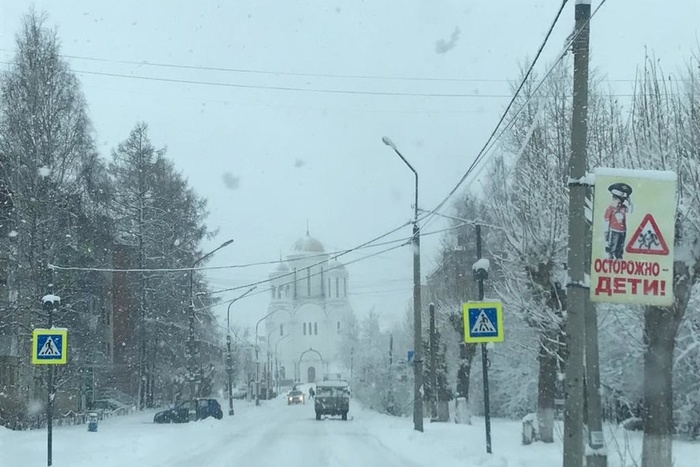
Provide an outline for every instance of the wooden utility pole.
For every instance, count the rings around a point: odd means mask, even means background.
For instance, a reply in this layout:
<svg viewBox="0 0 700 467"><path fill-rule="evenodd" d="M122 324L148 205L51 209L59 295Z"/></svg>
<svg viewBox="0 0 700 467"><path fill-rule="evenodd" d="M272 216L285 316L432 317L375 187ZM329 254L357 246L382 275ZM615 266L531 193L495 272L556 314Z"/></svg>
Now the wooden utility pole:
<svg viewBox="0 0 700 467"><path fill-rule="evenodd" d="M574 60L573 109L571 140L572 151L569 166L569 209L568 290L566 332L569 355L566 365L566 390L563 450L563 467L582 467L584 458L583 427L584 347L584 338L586 303L589 293L585 270L587 252L585 243L587 224L585 216L585 206L588 189L584 181L587 167L587 128L589 24L591 8L591 0L576 0L575 9L575 28L573 44Z"/></svg>

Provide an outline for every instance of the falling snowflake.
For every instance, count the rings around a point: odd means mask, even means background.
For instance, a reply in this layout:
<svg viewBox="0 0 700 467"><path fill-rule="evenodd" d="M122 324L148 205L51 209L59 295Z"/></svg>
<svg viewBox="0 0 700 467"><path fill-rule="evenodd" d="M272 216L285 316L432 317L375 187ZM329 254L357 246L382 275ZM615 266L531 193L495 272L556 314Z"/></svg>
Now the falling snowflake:
<svg viewBox="0 0 700 467"><path fill-rule="evenodd" d="M227 172L223 174L223 180L226 187L231 190L235 190L239 189L240 181L239 177L235 176L229 172Z"/></svg>
<svg viewBox="0 0 700 467"><path fill-rule="evenodd" d="M174 246L176 246L176 247L180 245L181 242L180 239L176 239L174 242Z"/></svg>
<svg viewBox="0 0 700 467"><path fill-rule="evenodd" d="M8 235L11 239L12 238L16 237L18 234L18 232L14 230L13 230L8 233Z"/></svg>
<svg viewBox="0 0 700 467"><path fill-rule="evenodd" d="M47 166L43 166L38 169L38 175L42 177L46 177L50 175L51 171L49 167Z"/></svg>

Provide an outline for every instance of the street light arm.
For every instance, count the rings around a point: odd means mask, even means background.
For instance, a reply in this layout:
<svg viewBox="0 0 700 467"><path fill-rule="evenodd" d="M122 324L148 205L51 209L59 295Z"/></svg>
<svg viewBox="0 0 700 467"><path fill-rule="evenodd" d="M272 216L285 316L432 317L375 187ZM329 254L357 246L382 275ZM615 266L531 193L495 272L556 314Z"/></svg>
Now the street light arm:
<svg viewBox="0 0 700 467"><path fill-rule="evenodd" d="M223 243L215 249L202 256L193 262L192 266L189 272L189 288L191 300L192 300L193 282L193 271L198 264L205 259L209 257L221 249L233 243L233 239L229 239Z"/></svg>
<svg viewBox="0 0 700 467"><path fill-rule="evenodd" d="M413 173L415 177L415 196L414 213L415 219L417 222L418 214L418 173L408 161L400 152L397 147L392 140L385 136L382 139L384 144L392 148L394 151L408 167Z"/></svg>
<svg viewBox="0 0 700 467"><path fill-rule="evenodd" d="M255 333L256 345L257 347L258 333L258 327L261 322L272 315L280 310L279 309L271 312L262 317L261 319L257 321L255 328Z"/></svg>
<svg viewBox="0 0 700 467"><path fill-rule="evenodd" d="M237 301L243 298L253 291L258 287L254 286L241 295L231 300L228 305L227 310L227 330L230 335L230 313L231 305Z"/></svg>

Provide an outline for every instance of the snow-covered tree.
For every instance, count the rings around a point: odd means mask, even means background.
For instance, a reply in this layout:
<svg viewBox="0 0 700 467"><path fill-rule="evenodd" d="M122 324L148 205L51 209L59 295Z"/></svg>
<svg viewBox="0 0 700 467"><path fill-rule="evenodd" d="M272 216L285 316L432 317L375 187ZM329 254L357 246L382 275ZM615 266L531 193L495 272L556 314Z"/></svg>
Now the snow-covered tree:
<svg viewBox="0 0 700 467"><path fill-rule="evenodd" d="M674 304L668 307L644 306L644 341L646 345L644 357L644 438L642 462L643 467L672 464L673 404L673 368L676 337L687 310L693 288L700 278L700 144L700 78L697 58L692 59L684 78L684 86L664 76L655 60L647 58L636 85L632 118L632 140L629 149L630 168L675 171L678 176L678 197L674 251Z"/></svg>

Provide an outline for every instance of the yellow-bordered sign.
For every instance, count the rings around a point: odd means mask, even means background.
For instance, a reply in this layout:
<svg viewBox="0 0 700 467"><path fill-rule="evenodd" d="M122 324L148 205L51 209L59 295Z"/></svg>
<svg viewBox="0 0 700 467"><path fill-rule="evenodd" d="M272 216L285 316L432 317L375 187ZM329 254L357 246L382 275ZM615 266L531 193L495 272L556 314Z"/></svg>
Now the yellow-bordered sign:
<svg viewBox="0 0 700 467"><path fill-rule="evenodd" d="M464 341L468 343L477 343L500 342L504 341L503 328L502 305L500 301L492 301L490 302L468 302L463 304Z"/></svg>
<svg viewBox="0 0 700 467"><path fill-rule="evenodd" d="M34 329L32 343L32 363L37 365L46 364L67 364L67 329Z"/></svg>

